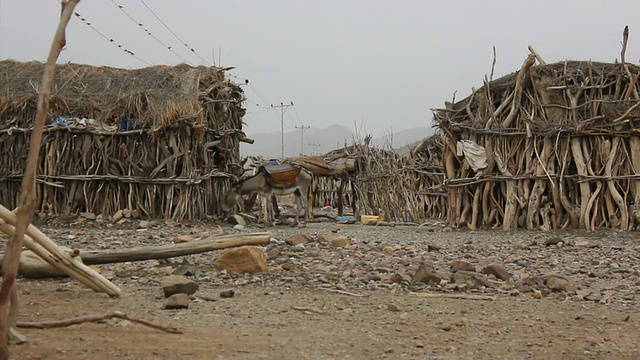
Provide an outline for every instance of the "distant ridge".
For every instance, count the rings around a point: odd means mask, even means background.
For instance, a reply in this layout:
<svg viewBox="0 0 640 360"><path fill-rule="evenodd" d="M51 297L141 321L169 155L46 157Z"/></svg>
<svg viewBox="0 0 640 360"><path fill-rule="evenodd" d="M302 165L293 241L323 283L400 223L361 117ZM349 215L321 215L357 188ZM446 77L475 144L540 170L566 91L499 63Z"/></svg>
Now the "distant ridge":
<svg viewBox="0 0 640 360"><path fill-rule="evenodd" d="M322 129L312 127L305 131L302 141L302 147L305 155L321 155L345 146L350 146L355 142L356 136L353 130L345 126L334 124ZM261 156L267 158L280 158L281 152L281 136L280 132L262 133L253 133L248 132L247 136L255 140L254 144L241 143L240 150L242 156ZM408 144L417 142L433 134L433 130L429 127L425 126L392 133L372 140L373 145L377 147L399 149ZM285 132L285 157L298 156L301 152L300 131ZM309 144L317 144L312 146Z"/></svg>

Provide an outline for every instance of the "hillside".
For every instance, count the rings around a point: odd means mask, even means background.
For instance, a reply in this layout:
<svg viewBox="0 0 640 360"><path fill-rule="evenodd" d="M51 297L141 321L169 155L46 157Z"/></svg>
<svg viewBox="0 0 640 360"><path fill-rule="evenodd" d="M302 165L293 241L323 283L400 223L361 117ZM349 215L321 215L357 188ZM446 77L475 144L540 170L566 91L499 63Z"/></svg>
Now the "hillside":
<svg viewBox="0 0 640 360"><path fill-rule="evenodd" d="M305 131L302 141L302 147L304 155L323 154L339 148L353 144L356 134L348 127L334 124L323 129L311 128ZM248 137L255 140L254 144L241 143L241 156L262 156L268 158L279 158L281 154L281 136L279 132L253 134L249 132ZM375 146L387 148L391 146L396 150L408 144L414 143L427 137L433 133L432 129L428 127L414 128L372 139ZM285 157L298 156L301 152L301 140L299 131L285 132Z"/></svg>

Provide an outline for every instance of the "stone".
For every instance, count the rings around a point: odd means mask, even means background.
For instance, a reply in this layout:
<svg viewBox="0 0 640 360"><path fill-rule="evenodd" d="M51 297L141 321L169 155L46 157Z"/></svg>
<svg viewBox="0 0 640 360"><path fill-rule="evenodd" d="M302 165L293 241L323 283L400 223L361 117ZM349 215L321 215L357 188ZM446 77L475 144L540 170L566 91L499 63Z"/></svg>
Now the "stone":
<svg viewBox="0 0 640 360"><path fill-rule="evenodd" d="M542 299L543 295L542 297L542 292L539 290L534 290L533 297L536 299Z"/></svg>
<svg viewBox="0 0 640 360"><path fill-rule="evenodd" d="M228 289L220 292L220 294L219 294L221 298L230 298L234 297L235 293L236 292L232 289Z"/></svg>
<svg viewBox="0 0 640 360"><path fill-rule="evenodd" d="M232 225L240 225L245 226L247 225L245 220L241 215L233 214L235 215L231 215L227 218L227 222Z"/></svg>
<svg viewBox="0 0 640 360"><path fill-rule="evenodd" d="M327 236L327 240L329 240L332 246L337 248L341 247L345 247L349 245L350 245L351 241L349 237L344 236L340 236L331 235Z"/></svg>
<svg viewBox="0 0 640 360"><path fill-rule="evenodd" d="M567 280L557 277L553 277L548 280L546 284L549 289L553 291L562 292L568 291L567 290L568 284L569 284Z"/></svg>
<svg viewBox="0 0 640 360"><path fill-rule="evenodd" d="M34 253L30 250L23 250L20 255L18 274L26 278L42 278L65 277L69 276L65 272L50 264ZM74 250L66 247L60 246L61 250L73 256ZM77 257L75 258L81 260L81 258Z"/></svg>
<svg viewBox="0 0 640 360"><path fill-rule="evenodd" d="M177 275L169 275L162 279L161 284L165 298L167 298L175 294L181 293L189 295L193 295L199 288L199 284L196 282L183 276Z"/></svg>
<svg viewBox="0 0 640 360"><path fill-rule="evenodd" d="M600 247L600 243L596 241L583 238L576 238L572 244L576 247L589 248L593 248Z"/></svg>
<svg viewBox="0 0 640 360"><path fill-rule="evenodd" d="M288 245L295 246L300 244L304 244L308 243L313 239L311 235L311 234L306 233L304 234L296 234L289 237L285 239L285 241Z"/></svg>
<svg viewBox="0 0 640 360"><path fill-rule="evenodd" d="M389 278L389 282L393 283L397 283L400 284L405 282L407 283L411 283L411 277L406 274L402 272L396 272Z"/></svg>
<svg viewBox="0 0 640 360"><path fill-rule="evenodd" d="M141 212L137 209L135 209L131 211L131 217L135 219L140 219L141 215Z"/></svg>
<svg viewBox="0 0 640 360"><path fill-rule="evenodd" d="M421 264L415 272L411 280L411 284L422 282L433 286L438 285L444 280L448 280L447 276L440 272L435 271L432 264L426 262Z"/></svg>
<svg viewBox="0 0 640 360"><path fill-rule="evenodd" d="M195 237L191 235L179 235L172 241L175 243L184 243L189 242L195 240Z"/></svg>
<svg viewBox="0 0 640 360"><path fill-rule="evenodd" d="M388 304L386 309L392 312L400 312L401 310L397 305L393 304Z"/></svg>
<svg viewBox="0 0 640 360"><path fill-rule="evenodd" d="M90 212L80 214L86 219L89 220L96 220L96 215L94 213Z"/></svg>
<svg viewBox="0 0 640 360"><path fill-rule="evenodd" d="M451 279L453 283L460 285L465 285L467 289L476 289L482 287L491 287L490 282L482 275L477 273L466 271L458 271L453 273Z"/></svg>
<svg viewBox="0 0 640 360"><path fill-rule="evenodd" d="M126 218L131 218L131 210L129 209L124 209L123 208L122 213L125 219Z"/></svg>
<svg viewBox="0 0 640 360"><path fill-rule="evenodd" d="M177 293L165 299L164 304L164 309L186 309L189 307L189 303L190 299L188 295L184 293Z"/></svg>
<svg viewBox="0 0 640 360"><path fill-rule="evenodd" d="M467 271L476 272L476 270L475 266L470 263L466 261L460 260L454 260L449 264L450 270L452 273L458 271Z"/></svg>
<svg viewBox="0 0 640 360"><path fill-rule="evenodd" d="M268 264L264 252L256 247L252 246L241 246L243 247L234 248L227 251L218 257L214 263L215 267L221 270L225 270L229 272L244 273L257 273L269 270L268 269Z"/></svg>
<svg viewBox="0 0 640 360"><path fill-rule="evenodd" d="M445 323L440 325L439 324L438 329L439 329L444 331L447 332L452 330L452 325L448 323Z"/></svg>
<svg viewBox="0 0 640 360"><path fill-rule="evenodd" d="M545 243L546 246L554 245L558 245L560 243L564 242L564 240L562 238L558 237L551 237L546 240Z"/></svg>
<svg viewBox="0 0 640 360"><path fill-rule="evenodd" d="M149 228L151 222L146 220L140 220L137 226L139 228Z"/></svg>
<svg viewBox="0 0 640 360"><path fill-rule="evenodd" d="M124 216L123 214L123 210L119 210L113 215L112 220L113 223L117 223L121 220L122 220Z"/></svg>
<svg viewBox="0 0 640 360"><path fill-rule="evenodd" d="M493 275L502 280L505 281L509 280L511 276L503 265L497 264L490 264L482 269L481 272L482 274Z"/></svg>

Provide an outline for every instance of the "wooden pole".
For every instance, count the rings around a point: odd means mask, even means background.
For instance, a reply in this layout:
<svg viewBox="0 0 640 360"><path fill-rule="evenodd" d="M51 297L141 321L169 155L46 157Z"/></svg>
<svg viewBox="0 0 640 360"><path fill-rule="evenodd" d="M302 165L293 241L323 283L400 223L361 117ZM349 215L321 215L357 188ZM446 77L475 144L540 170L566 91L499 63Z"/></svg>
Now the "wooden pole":
<svg viewBox="0 0 640 360"><path fill-rule="evenodd" d="M15 286L16 277L24 235L33 217L36 195L35 178L42 138L42 131L46 119L51 87L57 59L66 42L65 37L65 30L75 7L80 0L70 0L61 2L62 12L58 26L51 46L38 92L37 113L30 139L29 151L27 159L27 164L19 198L19 206L17 210L17 219L14 236L8 240L3 261L3 281L0 287L0 360L9 358L8 341L9 328L17 322L16 318L18 301L10 301L12 293L16 291ZM9 312L9 306L16 307Z"/></svg>

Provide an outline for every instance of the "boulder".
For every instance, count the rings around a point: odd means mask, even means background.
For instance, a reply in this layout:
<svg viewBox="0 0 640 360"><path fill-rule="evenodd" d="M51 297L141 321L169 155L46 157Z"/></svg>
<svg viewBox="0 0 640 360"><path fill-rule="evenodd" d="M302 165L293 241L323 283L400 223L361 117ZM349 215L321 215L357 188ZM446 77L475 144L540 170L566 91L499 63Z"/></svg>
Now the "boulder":
<svg viewBox="0 0 640 360"><path fill-rule="evenodd" d="M194 281L183 276L175 275L169 275L164 278L161 282L161 284L165 298L167 298L175 294L184 293L182 294L193 295L199 288L199 284Z"/></svg>
<svg viewBox="0 0 640 360"><path fill-rule="evenodd" d="M257 273L269 270L268 269L268 264L264 252L256 247L252 246L243 246L237 248L231 249L220 256L214 263L215 267L221 270L227 270L228 272L245 273Z"/></svg>

